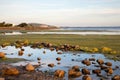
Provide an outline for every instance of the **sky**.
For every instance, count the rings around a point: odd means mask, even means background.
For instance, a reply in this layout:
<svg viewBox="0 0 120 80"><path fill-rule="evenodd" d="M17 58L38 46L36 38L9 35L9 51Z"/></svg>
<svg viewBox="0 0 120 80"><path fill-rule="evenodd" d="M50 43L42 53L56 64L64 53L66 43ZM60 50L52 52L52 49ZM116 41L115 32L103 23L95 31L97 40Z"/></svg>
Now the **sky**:
<svg viewBox="0 0 120 80"><path fill-rule="evenodd" d="M63 26L120 26L120 0L0 0L0 22L2 22L4 21L9 23L18 24L22 22L31 23L40 23L52 25Z"/></svg>

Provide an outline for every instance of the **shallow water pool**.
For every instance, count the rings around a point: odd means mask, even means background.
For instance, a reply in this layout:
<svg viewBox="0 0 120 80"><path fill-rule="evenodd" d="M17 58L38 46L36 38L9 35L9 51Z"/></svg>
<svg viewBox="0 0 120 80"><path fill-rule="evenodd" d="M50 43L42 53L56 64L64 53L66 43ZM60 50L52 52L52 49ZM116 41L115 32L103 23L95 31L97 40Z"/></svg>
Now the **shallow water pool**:
<svg viewBox="0 0 120 80"><path fill-rule="evenodd" d="M18 66L23 65L23 66L29 63L36 65L38 65L38 61L37 58L38 58L42 59L40 61L40 65L36 70L48 71L53 72L58 69L64 70L66 72L65 77L65 79L68 79L68 74L67 74L69 69L73 66L78 65L80 67L80 71L83 68L88 68L86 69L90 70L91 74L90 76L91 76L93 80L98 80L102 78L104 78L106 80L111 80L111 77L118 74L119 76L120 72L120 68L116 69L116 66L120 66L120 61L117 61L111 60L107 58L102 54L97 53L95 54L90 54L77 51L75 52L69 52L71 51L66 52L58 51L58 52L62 52L62 54L57 54L57 52L56 50L51 51L51 50L43 48L40 49L36 48L31 48L30 46L24 47L21 48L24 49L24 54L21 56L18 55L18 50L19 52L20 48L15 48L15 46L8 46L4 48L1 47L0 50L0 52L5 52L7 57L10 58L23 58L27 60L28 61L24 61L16 63L12 63L11 65ZM99 69L101 68L95 66L98 65L96 61L90 61L95 63L96 64L92 64L89 66L87 66L81 63L82 60L88 59L90 58L95 58L96 60L98 59L102 59L106 62L111 62L113 64L112 67L114 70L114 72L111 76L107 76L107 73L104 71L102 71L102 75L101 77L97 77L96 74L92 74L92 70L95 69ZM49 62L50 63L54 63L56 65L52 68L48 67ZM56 58L59 57L61 58L61 61L57 61ZM81 77L79 77L74 79L78 80L80 80L83 78ZM61 64L56 64L59 62Z"/></svg>

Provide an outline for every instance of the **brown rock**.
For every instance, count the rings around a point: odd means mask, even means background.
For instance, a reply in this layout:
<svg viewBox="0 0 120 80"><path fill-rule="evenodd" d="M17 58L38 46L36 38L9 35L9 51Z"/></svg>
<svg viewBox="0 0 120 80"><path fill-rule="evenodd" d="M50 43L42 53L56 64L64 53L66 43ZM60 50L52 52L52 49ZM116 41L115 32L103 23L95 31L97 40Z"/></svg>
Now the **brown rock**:
<svg viewBox="0 0 120 80"><path fill-rule="evenodd" d="M62 52L57 52L57 54L62 54Z"/></svg>
<svg viewBox="0 0 120 80"><path fill-rule="evenodd" d="M71 68L68 72L68 76L70 77L74 77L73 78L81 76L82 74L80 71L79 66L75 65L77 66L73 66L72 69Z"/></svg>
<svg viewBox="0 0 120 80"><path fill-rule="evenodd" d="M52 45L53 44L49 43L48 42L47 47L52 47Z"/></svg>
<svg viewBox="0 0 120 80"><path fill-rule="evenodd" d="M88 66L92 64L91 63L89 60L83 60L82 63Z"/></svg>
<svg viewBox="0 0 120 80"><path fill-rule="evenodd" d="M51 52L52 51L56 50L54 48L50 48Z"/></svg>
<svg viewBox="0 0 120 80"><path fill-rule="evenodd" d="M74 77L78 77L82 75L80 71L75 71L74 69L70 69L68 72L68 76L71 77L76 78Z"/></svg>
<svg viewBox="0 0 120 80"><path fill-rule="evenodd" d="M24 54L22 50L20 50L19 52L18 50L18 55L21 56Z"/></svg>
<svg viewBox="0 0 120 80"><path fill-rule="evenodd" d="M59 61L62 59L59 57L57 57L56 60Z"/></svg>
<svg viewBox="0 0 120 80"><path fill-rule="evenodd" d="M120 80L120 75L116 75L111 79L114 80Z"/></svg>
<svg viewBox="0 0 120 80"><path fill-rule="evenodd" d="M0 80L5 80L5 78L0 78Z"/></svg>
<svg viewBox="0 0 120 80"><path fill-rule="evenodd" d="M84 76L83 76L82 80L92 80L92 78L90 76L86 75Z"/></svg>
<svg viewBox="0 0 120 80"><path fill-rule="evenodd" d="M80 71L79 66L75 65L77 66L73 66L72 69L75 71Z"/></svg>
<svg viewBox="0 0 120 80"><path fill-rule="evenodd" d="M109 67L104 71L107 72L109 74L113 74L114 71L113 70L111 67Z"/></svg>
<svg viewBox="0 0 120 80"><path fill-rule="evenodd" d="M102 65L100 66L101 70L104 70L108 68L108 67Z"/></svg>
<svg viewBox="0 0 120 80"><path fill-rule="evenodd" d="M0 52L0 58L4 58L5 57L5 53L4 52Z"/></svg>
<svg viewBox="0 0 120 80"><path fill-rule="evenodd" d="M99 65L105 64L104 63L104 61L102 59L98 59L97 61Z"/></svg>
<svg viewBox="0 0 120 80"><path fill-rule="evenodd" d="M95 58L89 58L89 61L95 61Z"/></svg>
<svg viewBox="0 0 120 80"><path fill-rule="evenodd" d="M54 67L54 64L52 63L47 65L50 67Z"/></svg>
<svg viewBox="0 0 120 80"><path fill-rule="evenodd" d="M101 71L100 69L96 69L92 71L93 73L98 75L102 72Z"/></svg>
<svg viewBox="0 0 120 80"><path fill-rule="evenodd" d="M34 71L35 69L33 65L29 63L28 63L25 68L26 68L27 71Z"/></svg>
<svg viewBox="0 0 120 80"><path fill-rule="evenodd" d="M15 68L5 68L7 69L3 69L2 72L3 75L18 75L19 73L19 71Z"/></svg>
<svg viewBox="0 0 120 80"><path fill-rule="evenodd" d="M65 74L65 71L63 70L56 70L54 74L54 76L59 78L63 78Z"/></svg>
<svg viewBox="0 0 120 80"><path fill-rule="evenodd" d="M90 71L88 69L84 68L83 67L82 72L84 75L90 74Z"/></svg>
<svg viewBox="0 0 120 80"><path fill-rule="evenodd" d="M110 62L106 62L105 65L110 66L112 66L112 63Z"/></svg>

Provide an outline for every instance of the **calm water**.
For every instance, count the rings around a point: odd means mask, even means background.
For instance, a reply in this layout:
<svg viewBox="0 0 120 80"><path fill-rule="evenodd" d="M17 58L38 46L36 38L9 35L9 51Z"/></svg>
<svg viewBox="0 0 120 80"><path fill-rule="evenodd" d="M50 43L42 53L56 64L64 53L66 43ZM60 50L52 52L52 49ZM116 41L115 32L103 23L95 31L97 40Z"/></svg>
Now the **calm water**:
<svg viewBox="0 0 120 80"><path fill-rule="evenodd" d="M120 31L120 27L61 27L62 30L80 30L83 31L81 30L88 31Z"/></svg>
<svg viewBox="0 0 120 80"><path fill-rule="evenodd" d="M106 58L103 54L89 54L81 52L63 52L63 54L57 54L56 50L52 51L51 50L42 48L43 49L37 49L39 48L34 49L29 46L27 47L23 47L24 50L25 48L24 54L21 56L18 55L18 51L20 50L19 48L17 49L13 46L8 46L5 48L0 48L0 52L4 52L8 55L5 55L10 58L23 58L29 61L24 61L16 63L13 63L11 64L17 66L22 65L26 65L28 63L34 64L38 64L38 60L37 59L38 57L41 58L40 63L41 61L41 66L36 69L38 70L47 71L51 71L53 72L58 69L61 69L66 71L65 79L67 80L68 79L67 74L68 70L73 66L76 65L80 66L80 69L85 68L89 69L92 72L93 69L99 69L99 67L95 67L95 65L98 65L95 60L95 63L97 64L93 64L89 66L85 66L85 65L81 63L82 60L92 58L98 59L102 59L106 62L112 62L113 66L112 64L112 67L114 70L115 66L120 66L120 62L118 61L110 60ZM107 73L103 71L102 70L102 75L106 78L108 78L104 80L111 80L111 76L107 76ZM94 74L89 75L94 79L92 80L98 80L101 79ZM112 75L113 76L117 74L120 74L120 69L116 69ZM57 57L61 57L61 61L59 61L62 64L57 65L58 61L57 62L56 59ZM52 68L51 68L47 66L49 63L53 63L56 65ZM78 77L80 78L76 78L76 80L80 79L83 77ZM43 53L44 50L47 53ZM31 54L31 56L29 56L27 55ZM12 52L12 56L11 54Z"/></svg>

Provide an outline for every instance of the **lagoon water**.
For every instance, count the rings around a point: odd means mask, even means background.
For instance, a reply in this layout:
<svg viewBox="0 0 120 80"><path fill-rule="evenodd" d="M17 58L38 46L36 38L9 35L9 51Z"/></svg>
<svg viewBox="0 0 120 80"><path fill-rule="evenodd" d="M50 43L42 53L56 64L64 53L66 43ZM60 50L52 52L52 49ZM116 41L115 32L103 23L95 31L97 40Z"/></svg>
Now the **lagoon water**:
<svg viewBox="0 0 120 80"><path fill-rule="evenodd" d="M120 26L118 27L62 27L59 29L64 30L72 30L75 31L73 30L86 31L120 31Z"/></svg>
<svg viewBox="0 0 120 80"><path fill-rule="evenodd" d="M15 48L15 46L8 46L4 48L1 47L0 50L0 52L5 52L7 57L12 58L23 58L27 60L28 61L17 62L19 63L12 63L11 65L17 66L21 66L21 65L23 66L29 63L30 63L34 65L38 65L38 61L37 59L38 57L41 58L40 63L41 61L41 65L37 68L35 69L38 70L42 70L44 72L48 71L53 72L58 69L64 70L66 72L65 79L66 80L68 79L67 75L68 71L72 66L77 65L80 67L80 71L83 67L84 68L90 69L91 74L93 69L100 69L94 65L98 65L96 61L91 61L96 63L97 64L92 64L89 66L87 66L81 63L81 61L87 59L91 58L95 58L96 60L98 59L102 59L106 62L111 62L113 64L112 67L114 70L115 68L114 72L111 76L107 76L107 73L104 71L102 71L102 75L105 80L111 80L111 77L115 75L120 74L120 67L119 69L115 69L116 65L117 66L120 66L120 61L117 61L111 60L107 58L102 54L96 53L97 54L84 53L79 51L75 52L69 52L71 51L65 52L59 51L63 53L61 54L57 54L56 50L52 51L46 48L40 48L42 49L36 48L32 48L29 46L25 47L21 47L25 50L23 55L21 56L18 55L18 50L19 52L20 48ZM101 78L99 77L98 77L94 74L89 75L94 79L92 80L98 80ZM56 65L52 68L51 68L47 66L49 63L53 63ZM57 61L56 59L57 57L61 57L61 61ZM76 80L79 79L81 80L82 77L78 77L77 79L76 77ZM31 56L27 56L30 54L31 54ZM57 64L59 62L62 64ZM45 52L45 53L42 52L46 51Z"/></svg>

